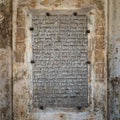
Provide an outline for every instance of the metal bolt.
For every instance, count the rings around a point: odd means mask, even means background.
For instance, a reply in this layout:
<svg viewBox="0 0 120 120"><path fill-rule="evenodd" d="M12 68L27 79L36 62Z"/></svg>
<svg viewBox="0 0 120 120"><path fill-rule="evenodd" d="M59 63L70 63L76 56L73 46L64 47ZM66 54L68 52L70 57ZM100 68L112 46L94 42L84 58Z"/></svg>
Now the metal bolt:
<svg viewBox="0 0 120 120"><path fill-rule="evenodd" d="M36 62L33 60L31 60L32 65L34 63Z"/></svg>
<svg viewBox="0 0 120 120"><path fill-rule="evenodd" d="M42 111L44 108L43 106L39 106L39 107Z"/></svg>
<svg viewBox="0 0 120 120"><path fill-rule="evenodd" d="M34 29L34 27L30 27L30 29L28 30L33 31Z"/></svg>
<svg viewBox="0 0 120 120"><path fill-rule="evenodd" d="M91 64L91 61L87 61L86 64Z"/></svg>
<svg viewBox="0 0 120 120"><path fill-rule="evenodd" d="M81 110L82 107L81 106L77 106L77 109L80 110Z"/></svg>
<svg viewBox="0 0 120 120"><path fill-rule="evenodd" d="M50 12L49 14L47 11L46 16L50 16Z"/></svg>
<svg viewBox="0 0 120 120"><path fill-rule="evenodd" d="M86 33L90 33L90 30L86 30Z"/></svg>
<svg viewBox="0 0 120 120"><path fill-rule="evenodd" d="M77 12L74 12L73 15L76 16L77 16Z"/></svg>

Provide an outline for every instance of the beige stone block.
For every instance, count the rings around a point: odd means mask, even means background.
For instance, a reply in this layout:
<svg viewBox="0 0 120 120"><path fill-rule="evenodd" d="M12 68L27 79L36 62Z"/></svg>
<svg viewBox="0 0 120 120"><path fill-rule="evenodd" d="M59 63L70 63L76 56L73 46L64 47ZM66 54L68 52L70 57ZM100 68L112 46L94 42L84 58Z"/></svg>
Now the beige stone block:
<svg viewBox="0 0 120 120"><path fill-rule="evenodd" d="M104 27L100 27L98 26L96 30L96 35L105 35L105 31Z"/></svg>
<svg viewBox="0 0 120 120"><path fill-rule="evenodd" d="M16 60L16 62L24 62L24 58L25 50L26 47L24 43L17 43L16 48L15 56Z"/></svg>
<svg viewBox="0 0 120 120"><path fill-rule="evenodd" d="M105 71L105 63L96 63L94 67L95 75L95 79L98 80L104 80L105 75L104 77Z"/></svg>
<svg viewBox="0 0 120 120"><path fill-rule="evenodd" d="M25 29L23 28L17 28L17 29L16 42L23 42L25 39Z"/></svg>
<svg viewBox="0 0 120 120"><path fill-rule="evenodd" d="M105 57L104 50L95 50L95 62L104 62L105 61Z"/></svg>
<svg viewBox="0 0 120 120"><path fill-rule="evenodd" d="M95 49L105 49L105 43L104 36L96 36L95 39Z"/></svg>

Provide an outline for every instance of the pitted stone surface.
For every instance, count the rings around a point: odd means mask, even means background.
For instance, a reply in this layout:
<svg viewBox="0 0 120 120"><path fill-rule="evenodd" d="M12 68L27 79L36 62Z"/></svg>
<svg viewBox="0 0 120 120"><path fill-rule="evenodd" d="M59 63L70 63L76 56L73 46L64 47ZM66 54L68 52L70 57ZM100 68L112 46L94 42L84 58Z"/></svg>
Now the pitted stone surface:
<svg viewBox="0 0 120 120"><path fill-rule="evenodd" d="M73 107L73 108L78 106L83 107L87 106L88 102L88 67L86 63L86 62L88 58L88 53L87 49L88 45L88 41L86 32L87 28L87 19L86 15L79 15L75 16L71 15L53 15L49 16L43 15L33 15L32 18L32 26L34 29L32 33L32 53L33 59L35 63L32 66L32 71L33 95L33 99L32 97L34 107L46 106L47 107Z"/></svg>

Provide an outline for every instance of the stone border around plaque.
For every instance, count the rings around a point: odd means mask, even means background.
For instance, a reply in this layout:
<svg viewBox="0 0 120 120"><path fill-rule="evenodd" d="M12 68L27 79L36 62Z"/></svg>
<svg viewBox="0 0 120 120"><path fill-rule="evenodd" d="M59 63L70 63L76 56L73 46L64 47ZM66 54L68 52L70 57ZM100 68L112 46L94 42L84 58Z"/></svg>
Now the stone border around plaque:
<svg viewBox="0 0 120 120"><path fill-rule="evenodd" d="M49 16L51 18L53 16L67 16L71 17L73 16L77 18L77 16L85 16L87 18L87 15L85 14L89 13L87 12L91 10L91 8L88 8L83 10L85 12L82 12L82 10L73 10L75 9L71 10L29 10L30 18L33 20L29 20L33 23L34 17L37 16L40 18L42 15L42 17L46 16L48 20ZM44 103L44 99L46 99L47 97L44 98L44 96L42 102L40 100L41 100L40 95L40 92L36 93L35 93L34 89L35 89L33 84L33 95L32 102L33 108L38 108L42 110L46 109L47 108L71 108L80 110L85 107L88 107L88 97L89 97L87 93L87 100L86 104L82 105L78 104L77 106L77 104L73 105L60 105L61 103L59 105L55 104L53 104L53 102L54 100L55 102L55 97L52 101L52 104L49 104L47 100L47 103ZM36 25L35 27L32 23L31 30L32 28L31 33L32 43L34 40L33 41L34 36L34 29L36 32ZM89 40L88 39L88 35L86 33L87 29L88 19L85 19L86 21L85 20L86 24L85 22L86 25L86 29L85 29L83 34L85 35L85 39ZM36 61L40 61L38 60L30 60L35 62L30 62L32 63L32 69L34 65L37 64ZM32 49L32 54L33 54L37 51L41 52L39 51L41 50L35 49L37 50L33 49L35 50ZM34 99L35 95L34 97L35 94L39 94L38 96L39 96L38 98L39 100L35 99L37 100ZM40 81L38 80L32 80L33 83L32 84ZM86 91L87 90L88 93L88 87L87 87ZM40 23L36 22L39 24L43 24L39 22ZM43 38L39 38L38 42L40 39L43 40L41 39ZM88 58L88 54L87 57L86 62ZM87 75L88 73L88 68L87 70ZM36 87L38 88L38 87L40 84ZM39 26L41 28L43 27ZM44 29L45 29L47 28L42 28ZM88 83L86 85L88 86ZM78 102L79 104L79 99ZM40 41L42 42L44 41ZM74 42L76 42L75 40ZM44 50L43 52L45 52ZM33 74L32 76L34 76ZM35 85L37 85L36 83Z"/></svg>

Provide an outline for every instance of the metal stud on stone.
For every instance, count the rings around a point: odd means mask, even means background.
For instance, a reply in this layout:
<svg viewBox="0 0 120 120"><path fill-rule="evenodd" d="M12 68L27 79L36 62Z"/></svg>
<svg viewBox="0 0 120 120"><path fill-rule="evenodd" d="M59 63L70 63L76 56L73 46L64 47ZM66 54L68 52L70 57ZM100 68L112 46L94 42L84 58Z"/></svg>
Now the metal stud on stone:
<svg viewBox="0 0 120 120"><path fill-rule="evenodd" d="M49 14L47 11L46 16L50 16L50 12Z"/></svg>
<svg viewBox="0 0 120 120"><path fill-rule="evenodd" d="M30 29L28 30L33 31L34 29L34 27L30 27Z"/></svg>
<svg viewBox="0 0 120 120"><path fill-rule="evenodd" d="M38 107L42 110L45 108L42 106Z"/></svg>
<svg viewBox="0 0 120 120"><path fill-rule="evenodd" d="M81 106L77 106L77 109L80 110L81 110L82 107Z"/></svg>
<svg viewBox="0 0 120 120"><path fill-rule="evenodd" d="M77 12L74 12L73 15L76 16L77 16Z"/></svg>
<svg viewBox="0 0 120 120"><path fill-rule="evenodd" d="M90 33L90 30L86 30L86 33Z"/></svg>
<svg viewBox="0 0 120 120"><path fill-rule="evenodd" d="M36 62L33 60L31 60L32 65L34 63Z"/></svg>
<svg viewBox="0 0 120 120"><path fill-rule="evenodd" d="M91 64L91 61L86 61L86 64Z"/></svg>

